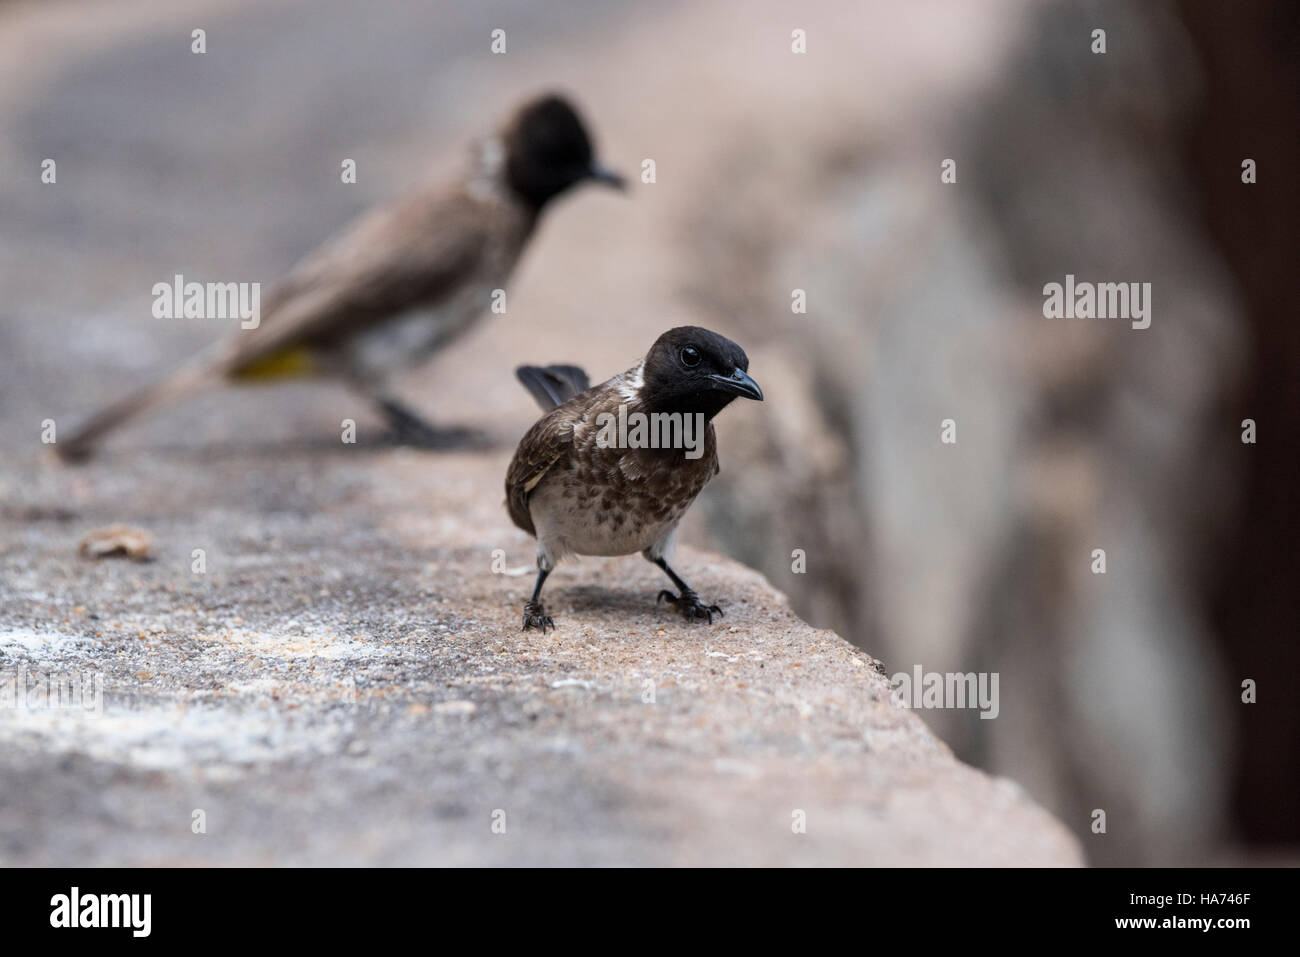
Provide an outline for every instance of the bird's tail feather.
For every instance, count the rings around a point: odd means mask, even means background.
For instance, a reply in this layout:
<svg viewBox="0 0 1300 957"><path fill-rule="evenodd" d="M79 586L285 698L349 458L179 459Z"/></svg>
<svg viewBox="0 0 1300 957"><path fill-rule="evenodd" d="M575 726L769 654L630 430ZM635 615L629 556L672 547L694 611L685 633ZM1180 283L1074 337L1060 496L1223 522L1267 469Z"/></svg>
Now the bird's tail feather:
<svg viewBox="0 0 1300 957"><path fill-rule="evenodd" d="M587 374L581 368L570 365L552 365L544 367L530 366L521 366L516 369L516 376L532 395L544 411L550 411L574 396L588 389L590 384Z"/></svg>
<svg viewBox="0 0 1300 957"><path fill-rule="evenodd" d="M98 442L109 432L129 420L163 404L188 395L220 380L225 372L225 364L214 357L212 351L205 351L185 363L169 375L132 393L94 414L75 431L69 439L55 441L53 448L64 461L74 461L85 458L92 454Z"/></svg>

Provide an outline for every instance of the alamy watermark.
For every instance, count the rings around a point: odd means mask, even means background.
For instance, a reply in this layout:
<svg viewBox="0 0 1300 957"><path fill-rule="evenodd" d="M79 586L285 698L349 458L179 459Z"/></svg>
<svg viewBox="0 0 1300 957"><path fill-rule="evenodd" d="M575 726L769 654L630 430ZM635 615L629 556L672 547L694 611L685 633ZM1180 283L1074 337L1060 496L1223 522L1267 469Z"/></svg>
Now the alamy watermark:
<svg viewBox="0 0 1300 957"><path fill-rule="evenodd" d="M103 675L99 673L86 675L79 672L52 674L24 670L11 672L0 672L0 710L21 710L34 711L57 710L80 710L100 718L103 713Z"/></svg>
<svg viewBox="0 0 1300 957"><path fill-rule="evenodd" d="M123 928L131 930L133 936L138 938L147 937L151 934L151 894L129 893L116 894L106 893L82 893L78 886L72 886L68 894L56 894L50 898L51 911L49 922L52 928Z"/></svg>
<svg viewBox="0 0 1300 957"><path fill-rule="evenodd" d="M916 664L911 674L900 672L891 676L892 699L900 706L917 709L979 709L981 719L995 719L1000 712L999 695L999 673L950 673L924 672L921 664Z"/></svg>
<svg viewBox="0 0 1300 957"><path fill-rule="evenodd" d="M154 297L152 313L155 318L166 319L192 318L203 319L239 319L241 329L256 329L260 323L260 282L211 282L207 283L185 282L183 274L176 274L171 283L163 282L155 283L151 291Z"/></svg>
<svg viewBox="0 0 1300 957"><path fill-rule="evenodd" d="M1151 282L1125 282L1076 282L1074 274L1067 274L1064 283L1051 282L1044 285L1043 317L1051 319L1062 318L1114 318L1130 320L1132 328L1142 330L1149 328L1151 321Z"/></svg>
<svg viewBox="0 0 1300 957"><path fill-rule="evenodd" d="M596 439L599 448L639 448L685 448L686 459L699 459L703 455L707 423L702 413L629 412L626 404L619 404L617 415L605 411L596 416L596 423L599 429Z"/></svg>

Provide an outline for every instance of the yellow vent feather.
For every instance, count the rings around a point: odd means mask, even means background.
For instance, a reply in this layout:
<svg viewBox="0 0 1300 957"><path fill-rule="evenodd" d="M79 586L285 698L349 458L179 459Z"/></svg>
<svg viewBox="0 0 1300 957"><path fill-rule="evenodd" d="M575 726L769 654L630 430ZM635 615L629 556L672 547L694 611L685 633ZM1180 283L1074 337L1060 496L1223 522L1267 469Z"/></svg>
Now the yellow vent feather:
<svg viewBox="0 0 1300 957"><path fill-rule="evenodd" d="M263 380L309 376L315 372L315 364L309 351L299 347L277 352L253 361L233 372L233 378L244 380Z"/></svg>

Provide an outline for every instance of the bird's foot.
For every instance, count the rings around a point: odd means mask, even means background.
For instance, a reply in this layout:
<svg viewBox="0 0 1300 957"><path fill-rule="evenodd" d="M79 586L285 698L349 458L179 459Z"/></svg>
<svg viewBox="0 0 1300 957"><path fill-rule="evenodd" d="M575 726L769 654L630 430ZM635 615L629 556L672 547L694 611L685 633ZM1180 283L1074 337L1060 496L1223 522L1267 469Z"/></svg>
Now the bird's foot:
<svg viewBox="0 0 1300 957"><path fill-rule="evenodd" d="M482 442L482 435L474 429L459 427L437 427L405 406L392 400L380 401L380 407L388 421L390 440L396 445L425 450L447 450L471 447Z"/></svg>
<svg viewBox="0 0 1300 957"><path fill-rule="evenodd" d="M684 589L679 597L666 589L660 591L657 598L657 602L667 600L686 619L691 620L703 618L711 625L713 621L713 616L723 617L723 612L719 606L715 604L705 605L694 591L690 589Z"/></svg>
<svg viewBox="0 0 1300 957"><path fill-rule="evenodd" d="M451 427L439 428L422 422L416 423L412 422L393 427L389 434L392 444L408 448L433 451L443 451L465 449L484 444L481 433L467 428Z"/></svg>
<svg viewBox="0 0 1300 957"><path fill-rule="evenodd" d="M530 599L525 605L522 626L523 630L538 628L545 634L548 628L552 629L556 628L553 618L546 614L542 602Z"/></svg>

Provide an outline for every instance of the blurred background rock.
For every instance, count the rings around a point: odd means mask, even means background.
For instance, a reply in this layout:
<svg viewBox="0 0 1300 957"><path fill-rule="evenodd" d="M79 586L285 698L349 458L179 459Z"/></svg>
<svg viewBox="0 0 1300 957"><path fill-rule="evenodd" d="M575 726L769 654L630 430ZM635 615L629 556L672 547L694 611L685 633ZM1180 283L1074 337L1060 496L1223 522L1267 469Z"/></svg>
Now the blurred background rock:
<svg viewBox="0 0 1300 957"><path fill-rule="evenodd" d="M589 116L608 161L632 173L652 157L658 178L626 199L582 193L551 213L510 290L509 311L403 385L438 420L480 425L507 449L535 415L510 373L519 361L577 361L599 378L629 366L661 329L684 321L714 327L743 343L770 401L726 414L723 471L687 531L764 571L811 623L834 628L884 659L889 670L1000 672L1000 717L937 711L924 714L962 758L1015 779L1078 832L1093 863L1184 863L1277 859L1300 841L1300 698L1284 685L1296 672L1300 353L1293 301L1300 11L1293 2L873 2L788 4L731 0L655 5L483 3L205 2L0 2L0 438L9 456L36 456L34 421L73 418L223 332L210 323L161 323L149 314L151 284L172 277L268 282L357 212L461 161L464 144L521 97L552 85L571 92ZM345 415L378 427L341 389L300 385L201 399L124 431L108 454L155 454L330 435ZM1064 278L1153 284L1152 323L1042 319L1042 286ZM50 505L51 490L8 480L0 488L10 514ZM508 55L488 54L489 30L507 30ZM57 158L58 185L39 184L42 158ZM340 186L342 158L358 161L358 184ZM1239 703L1244 678L1260 682L1258 705ZM208 54L190 53L192 28L207 29ZM1257 161L1259 184L1241 184L1241 161ZM1258 445L1240 442L1245 417L1258 421ZM791 313L791 290L807 290L808 313ZM1107 574L1091 574L1092 549L1106 549ZM957 444L938 442L945 418L957 421ZM940 163L955 159L957 184L940 184ZM807 31L808 53L790 53L794 28ZM1096 808L1107 811L1107 834L1088 831ZM807 573L791 573L792 550L806 550ZM1106 54L1092 53L1093 29L1106 30Z"/></svg>

